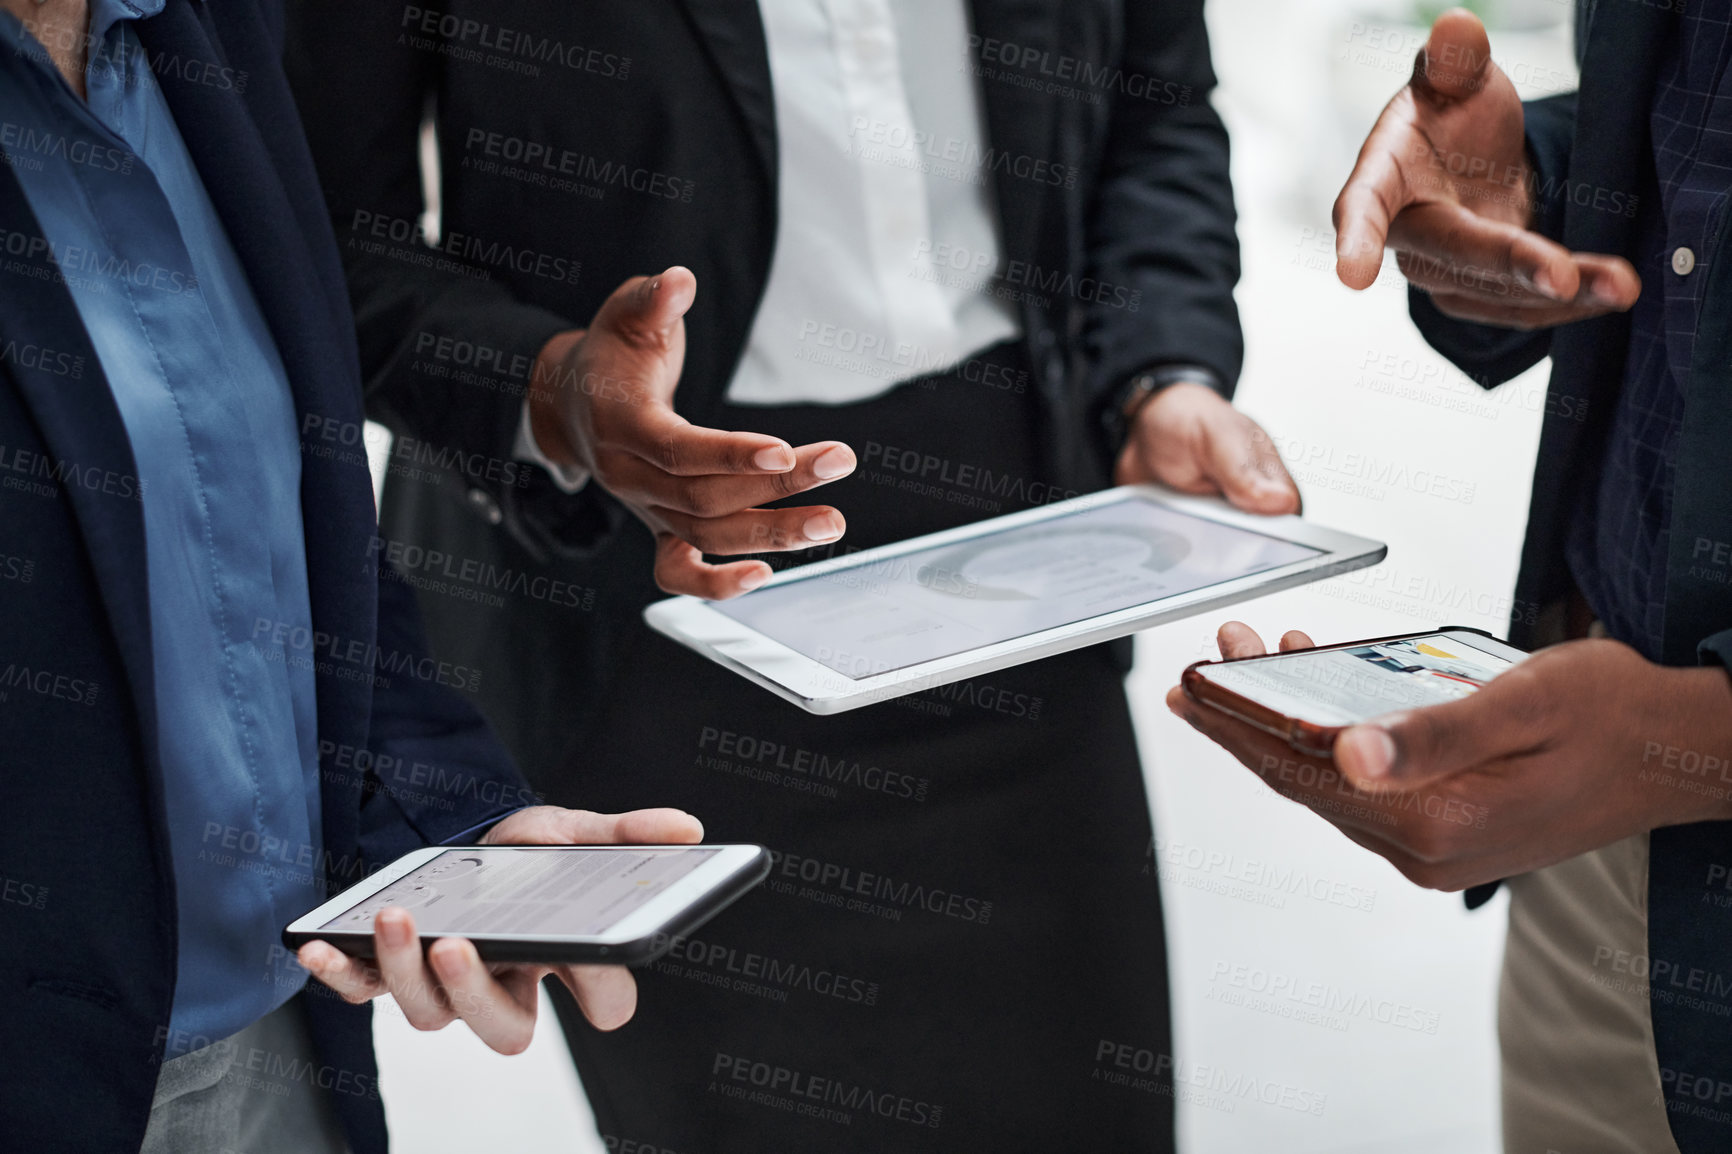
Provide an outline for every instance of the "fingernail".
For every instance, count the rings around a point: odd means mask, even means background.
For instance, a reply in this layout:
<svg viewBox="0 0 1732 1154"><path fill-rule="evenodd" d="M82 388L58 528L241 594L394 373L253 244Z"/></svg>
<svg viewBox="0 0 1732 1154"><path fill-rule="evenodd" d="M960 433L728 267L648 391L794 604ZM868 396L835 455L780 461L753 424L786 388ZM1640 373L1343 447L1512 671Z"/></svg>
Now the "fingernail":
<svg viewBox="0 0 1732 1154"><path fill-rule="evenodd" d="M833 480L847 475L855 469L855 459L853 453L844 446L836 446L824 452L813 463L814 474L822 480Z"/></svg>
<svg viewBox="0 0 1732 1154"><path fill-rule="evenodd" d="M466 966L460 949L452 947L430 951L432 964L442 978L453 979L461 976Z"/></svg>
<svg viewBox="0 0 1732 1154"><path fill-rule="evenodd" d="M411 939L411 933L407 917L401 911L387 910L379 915L378 922L381 935L387 946L398 947L407 945Z"/></svg>
<svg viewBox="0 0 1732 1154"><path fill-rule="evenodd" d="M1554 279L1550 271L1546 269L1539 269L1531 280L1537 291L1550 300L1559 301L1566 299L1557 287Z"/></svg>
<svg viewBox="0 0 1732 1154"><path fill-rule="evenodd" d="M763 586L770 578L772 573L759 569L739 579L739 588L744 592L749 592Z"/></svg>
<svg viewBox="0 0 1732 1154"><path fill-rule="evenodd" d="M1358 726L1348 733L1360 735L1355 739L1358 749L1362 775L1368 779L1380 779L1388 776L1393 767L1397 751L1392 737L1386 730L1373 726Z"/></svg>
<svg viewBox="0 0 1732 1154"><path fill-rule="evenodd" d="M771 446L759 450L753 457L754 466L765 471L778 472L785 472L793 468L795 464L793 451L785 446Z"/></svg>
<svg viewBox="0 0 1732 1154"><path fill-rule="evenodd" d="M829 512L809 517L803 524L802 531L807 540L821 543L835 539L842 534L843 528L837 517Z"/></svg>

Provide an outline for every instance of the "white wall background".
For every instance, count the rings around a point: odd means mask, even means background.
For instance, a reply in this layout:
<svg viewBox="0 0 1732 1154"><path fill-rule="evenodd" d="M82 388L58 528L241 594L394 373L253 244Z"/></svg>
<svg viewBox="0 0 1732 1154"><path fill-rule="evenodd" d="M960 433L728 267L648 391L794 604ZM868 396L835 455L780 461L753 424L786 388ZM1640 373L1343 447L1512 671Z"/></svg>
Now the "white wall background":
<svg viewBox="0 0 1732 1154"><path fill-rule="evenodd" d="M1296 626L1327 642L1450 623L1504 630L1526 510L1545 366L1487 396L1431 354L1406 318L1404 294L1391 266L1373 289L1355 296L1333 279L1329 205L1380 105L1405 79L1424 29L1401 22L1406 0L1357 6L1346 0L1209 0L1222 111L1233 134L1246 275L1239 295L1249 344L1239 404L1273 432L1301 483L1310 517L1389 542L1389 560L1377 569L1256 602L1238 614L1269 637ZM1242 1100L1230 1108L1180 1101L1181 1148L1189 1154L1238 1152L1480 1154L1498 1147L1494 994L1505 921L1502 904L1469 916L1454 896L1419 891L1315 817L1268 792L1249 773L1167 714L1160 700L1185 663L1212 655L1214 620L1195 620L1144 634L1131 684L1164 866L1179 1060L1289 1084L1323 1099L1317 1115ZM491 1054L460 1027L421 1036L387 1004L376 1026L386 1105L398 1149L433 1154L505 1149L593 1154L602 1148L551 1014L528 1053L512 1060ZM1573 88L1565 0L1502 0L1505 30L1494 34L1494 54L1530 97ZM1286 893L1270 903L1212 893L1208 886L1256 861L1375 894L1369 911ZM1281 1012L1285 997L1247 1005L1240 995L1274 983L1306 990L1316 984L1359 1008L1319 1024Z"/></svg>

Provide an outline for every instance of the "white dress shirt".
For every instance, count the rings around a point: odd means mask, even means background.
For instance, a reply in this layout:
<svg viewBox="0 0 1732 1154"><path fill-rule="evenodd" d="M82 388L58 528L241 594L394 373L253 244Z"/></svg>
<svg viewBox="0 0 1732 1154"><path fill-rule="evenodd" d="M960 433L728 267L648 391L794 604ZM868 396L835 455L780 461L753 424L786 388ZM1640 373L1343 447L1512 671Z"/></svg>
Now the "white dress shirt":
<svg viewBox="0 0 1732 1154"><path fill-rule="evenodd" d="M758 0L766 34L779 140L778 234L768 282L743 358L726 396L741 404L843 404L875 397L906 381L939 372L1019 332L1012 307L989 292L1000 257L982 106L967 47L969 29L964 0Z"/></svg>
<svg viewBox="0 0 1732 1154"><path fill-rule="evenodd" d="M778 230L768 283L741 363L726 393L729 401L746 405L847 404L878 396L905 382L940 372L1020 332L1014 309L990 290L1001 259L983 109L967 46L969 30L964 0L758 0L767 40L779 142ZM561 488L573 492L587 480L582 470L557 468L539 450L530 432L526 400L514 455L548 467Z"/></svg>

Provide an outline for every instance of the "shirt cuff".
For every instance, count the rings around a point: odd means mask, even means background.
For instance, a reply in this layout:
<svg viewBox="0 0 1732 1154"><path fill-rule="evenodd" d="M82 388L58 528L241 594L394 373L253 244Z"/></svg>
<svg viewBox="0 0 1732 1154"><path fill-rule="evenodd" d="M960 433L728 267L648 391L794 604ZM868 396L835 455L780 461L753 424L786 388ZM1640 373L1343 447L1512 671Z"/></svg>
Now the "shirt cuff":
<svg viewBox="0 0 1732 1154"><path fill-rule="evenodd" d="M581 467L559 465L545 455L536 441L533 432L529 399L526 397L523 403L512 452L516 460L538 465L547 471L556 487L566 495L573 495L584 489L591 476Z"/></svg>
<svg viewBox="0 0 1732 1154"><path fill-rule="evenodd" d="M437 843L443 846L463 845L477 842L494 826L508 817L532 806L525 805L516 807L493 816Z"/></svg>

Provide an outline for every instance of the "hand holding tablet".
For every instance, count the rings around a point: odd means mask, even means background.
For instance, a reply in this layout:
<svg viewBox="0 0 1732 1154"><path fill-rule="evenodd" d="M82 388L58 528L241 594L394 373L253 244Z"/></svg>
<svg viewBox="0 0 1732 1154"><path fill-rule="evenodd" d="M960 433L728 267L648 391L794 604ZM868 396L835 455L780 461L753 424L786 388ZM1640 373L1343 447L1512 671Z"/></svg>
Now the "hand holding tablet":
<svg viewBox="0 0 1732 1154"><path fill-rule="evenodd" d="M1118 637L1137 630L1376 563L1387 552L1383 544L1313 525L1296 516L1260 517L1239 511L1219 499L1181 496L1158 486L1122 487L787 571L756 591L724 604L679 597L651 605L644 613L649 625L815 714L840 712Z"/></svg>

